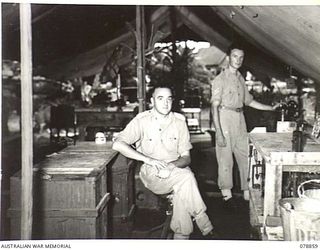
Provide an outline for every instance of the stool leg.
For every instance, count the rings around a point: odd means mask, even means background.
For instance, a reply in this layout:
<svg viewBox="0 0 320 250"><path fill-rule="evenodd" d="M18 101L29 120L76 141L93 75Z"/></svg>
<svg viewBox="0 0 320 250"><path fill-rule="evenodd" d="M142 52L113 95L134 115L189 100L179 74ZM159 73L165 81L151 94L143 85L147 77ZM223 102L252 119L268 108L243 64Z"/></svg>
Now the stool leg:
<svg viewBox="0 0 320 250"><path fill-rule="evenodd" d="M149 229L148 238L151 234L151 233L160 229L161 229L160 239L170 239L173 237L170 237L170 227L173 211L173 206L170 199L171 199L171 197L167 197L168 199L166 202L166 217L164 222L160 225L156 226L150 230Z"/></svg>
<svg viewBox="0 0 320 250"><path fill-rule="evenodd" d="M169 234L170 226L172 216L172 212L171 214L167 214L166 219L163 225L163 227L161 233L161 239L167 239Z"/></svg>

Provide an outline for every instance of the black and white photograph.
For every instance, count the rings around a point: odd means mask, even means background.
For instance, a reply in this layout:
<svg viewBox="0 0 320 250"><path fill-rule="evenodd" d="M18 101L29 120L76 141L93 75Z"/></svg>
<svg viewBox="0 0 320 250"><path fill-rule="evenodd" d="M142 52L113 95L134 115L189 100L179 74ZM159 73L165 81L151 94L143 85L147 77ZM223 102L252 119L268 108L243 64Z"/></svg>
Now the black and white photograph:
<svg viewBox="0 0 320 250"><path fill-rule="evenodd" d="M73 249L93 247L89 242L98 242L99 247L120 247L123 243L140 250L145 242L149 243L148 248L199 247L262 248L267 244L318 249L320 239L320 2L267 4L238 2L212 3L139 2L127 3L89 2L1 1L1 161L0 244L2 249L41 248Z"/></svg>

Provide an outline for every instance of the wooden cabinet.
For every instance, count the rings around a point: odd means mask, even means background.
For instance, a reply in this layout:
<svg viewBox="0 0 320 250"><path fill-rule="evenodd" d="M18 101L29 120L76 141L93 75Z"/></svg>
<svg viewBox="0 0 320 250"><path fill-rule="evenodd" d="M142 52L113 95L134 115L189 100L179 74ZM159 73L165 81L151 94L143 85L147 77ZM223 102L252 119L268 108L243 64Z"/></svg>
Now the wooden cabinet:
<svg viewBox="0 0 320 250"><path fill-rule="evenodd" d="M251 174L250 191L250 221L253 226L261 227L265 232L272 231L272 228L281 234L283 229L275 229L281 226L279 201L282 197L283 177L283 172L320 172L320 144L315 141L308 139L303 152L292 152L292 133L249 133L249 145L251 148L249 162ZM260 182L253 186L255 176L260 177ZM254 169L258 165L262 166L258 169ZM252 174L252 170L257 172ZM281 235L278 237L281 239Z"/></svg>

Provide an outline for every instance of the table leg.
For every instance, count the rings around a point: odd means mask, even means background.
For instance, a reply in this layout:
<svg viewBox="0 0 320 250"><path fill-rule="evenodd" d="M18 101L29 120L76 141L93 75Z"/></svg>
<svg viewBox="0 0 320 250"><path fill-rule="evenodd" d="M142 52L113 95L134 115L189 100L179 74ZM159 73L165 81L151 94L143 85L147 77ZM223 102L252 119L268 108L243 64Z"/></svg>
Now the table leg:
<svg viewBox="0 0 320 250"><path fill-rule="evenodd" d="M282 181L282 165L271 165L270 163L266 163L265 172L265 177L264 198L264 223L268 215L271 216L280 216L279 201L281 199Z"/></svg>

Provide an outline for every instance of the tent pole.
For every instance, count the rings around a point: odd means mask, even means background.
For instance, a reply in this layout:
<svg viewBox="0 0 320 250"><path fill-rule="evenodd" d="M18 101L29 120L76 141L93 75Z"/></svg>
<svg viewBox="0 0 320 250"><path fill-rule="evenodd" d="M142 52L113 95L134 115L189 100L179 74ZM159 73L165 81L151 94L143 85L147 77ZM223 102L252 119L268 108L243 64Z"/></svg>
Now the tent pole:
<svg viewBox="0 0 320 250"><path fill-rule="evenodd" d="M3 210L2 209L2 164L0 164L0 210ZM3 234L4 228L2 225L3 225L2 218L2 212L0 211L0 238ZM2 88L2 80L0 80L0 107L3 107ZM3 138L2 135L3 131L2 130L2 113L3 111L1 109L0 116L0 125L1 123L0 130L0 138L4 139ZM2 5L0 5L0 27L2 27L2 13L3 9ZM2 142L0 145L0 158L2 162ZM1 47L0 54L0 58L2 58L2 45Z"/></svg>
<svg viewBox="0 0 320 250"><path fill-rule="evenodd" d="M31 36L32 32L31 25L31 4L27 3L20 3L20 22L21 66L21 127L22 163L21 196L21 240L29 240L32 236L32 226L33 216L32 212L33 204L33 149L32 102L32 40Z"/></svg>
<svg viewBox="0 0 320 250"><path fill-rule="evenodd" d="M140 5L136 5L136 30L137 58L137 75L138 81L137 85L138 85L137 97L139 105L139 112L142 112L146 110L146 96L145 75L145 32L144 11L144 7Z"/></svg>

